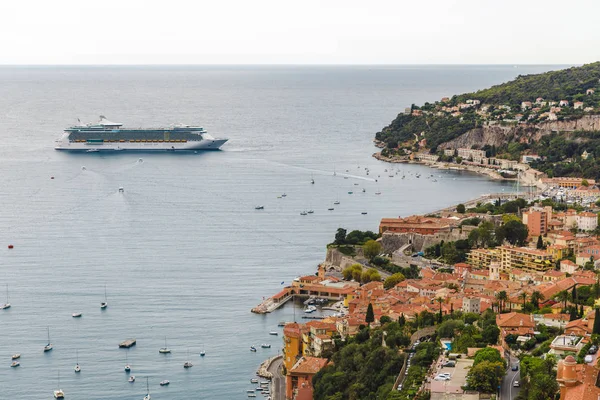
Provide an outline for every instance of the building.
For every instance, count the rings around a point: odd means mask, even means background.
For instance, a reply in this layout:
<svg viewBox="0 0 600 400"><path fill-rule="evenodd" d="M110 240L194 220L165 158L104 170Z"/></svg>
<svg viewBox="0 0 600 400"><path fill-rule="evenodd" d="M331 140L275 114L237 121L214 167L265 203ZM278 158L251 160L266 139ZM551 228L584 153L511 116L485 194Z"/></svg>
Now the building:
<svg viewBox="0 0 600 400"><path fill-rule="evenodd" d="M286 378L286 400L294 400L300 388L312 388L312 379L316 373L320 371L327 363L327 359L315 357L302 357L287 371Z"/></svg>
<svg viewBox="0 0 600 400"><path fill-rule="evenodd" d="M532 107L532 103L528 101L525 101L521 103L521 108L523 111L531 108Z"/></svg>
<svg viewBox="0 0 600 400"><path fill-rule="evenodd" d="M523 223L527 225L529 232L529 236L536 236L545 235L548 230L548 223L552 217L552 207L532 207L527 211L523 213Z"/></svg>
<svg viewBox="0 0 600 400"><path fill-rule="evenodd" d="M467 256L467 263L474 268L479 269L487 269L492 261L500 261L500 255L498 251L494 249L472 249Z"/></svg>
<svg viewBox="0 0 600 400"><path fill-rule="evenodd" d="M569 101L567 100L562 100L559 102L559 106L569 106Z"/></svg>
<svg viewBox="0 0 600 400"><path fill-rule="evenodd" d="M527 272L538 271L546 271L554 267L552 255L549 254L544 251L522 247L501 246L496 249L500 250L500 259L502 271L509 272L514 268L518 268Z"/></svg>
<svg viewBox="0 0 600 400"><path fill-rule="evenodd" d="M465 160L479 158L485 158L486 156L486 152L482 150L471 149L463 148L458 148L457 150L458 156Z"/></svg>
<svg viewBox="0 0 600 400"><path fill-rule="evenodd" d="M573 275L575 272L579 267L577 264L569 260L562 260L560 263L560 271L566 273Z"/></svg>
<svg viewBox="0 0 600 400"><path fill-rule="evenodd" d="M590 212L582 212L576 215L576 220L578 229L584 231L591 231L596 229L598 225L598 218L597 214Z"/></svg>
<svg viewBox="0 0 600 400"><path fill-rule="evenodd" d="M557 371L557 375L556 379L559 384L560 392L560 400L598 400L600 397L600 392L599 371L598 367L586 364L578 364L573 356L569 355L563 360L558 360Z"/></svg>
<svg viewBox="0 0 600 400"><path fill-rule="evenodd" d="M539 160L541 157L538 155L530 154L532 155L523 155L522 158L522 163L529 164L530 162Z"/></svg>
<svg viewBox="0 0 600 400"><path fill-rule="evenodd" d="M421 161L437 162L439 158L440 157L436 154L432 154L419 152L420 153L415 153L415 158Z"/></svg>
<svg viewBox="0 0 600 400"><path fill-rule="evenodd" d="M455 153L455 150L453 149L444 149L444 155L449 157L453 157Z"/></svg>
<svg viewBox="0 0 600 400"><path fill-rule="evenodd" d="M283 351L283 363L286 371L289 371L296 363L303 353L302 344L302 334L300 326L298 323L289 323L284 326L283 333L283 340L284 344Z"/></svg>
<svg viewBox="0 0 600 400"><path fill-rule="evenodd" d="M501 331L501 336L503 340L508 334L519 336L534 336L534 331L535 323L533 315L514 312L502 314L496 315L496 323Z"/></svg>
<svg viewBox="0 0 600 400"><path fill-rule="evenodd" d="M582 178L570 177L557 177L553 178L543 178L541 182L549 186L559 187L563 188L572 189L576 189L582 185ZM589 185L595 185L595 180L591 179L586 179Z"/></svg>
<svg viewBox="0 0 600 400"><path fill-rule="evenodd" d="M386 232L386 231L398 233L416 233L426 235L432 235L442 231L449 231L451 227L456 226L458 221L455 219L417 216L412 216L404 218L383 218L380 223L379 230L379 234Z"/></svg>
<svg viewBox="0 0 600 400"><path fill-rule="evenodd" d="M578 354L581 349L584 345L584 341L583 341L581 336L568 335L559 335L554 339L550 345L550 349L549 353L552 354L562 355L566 353L573 353Z"/></svg>
<svg viewBox="0 0 600 400"><path fill-rule="evenodd" d="M479 314L481 310L481 303L480 298L476 297L475 297L465 296L467 297L463 297L462 307L462 311L465 313L475 313Z"/></svg>
<svg viewBox="0 0 600 400"><path fill-rule="evenodd" d="M583 107L584 103L580 101L576 101L578 102L574 102L574 109L583 109Z"/></svg>

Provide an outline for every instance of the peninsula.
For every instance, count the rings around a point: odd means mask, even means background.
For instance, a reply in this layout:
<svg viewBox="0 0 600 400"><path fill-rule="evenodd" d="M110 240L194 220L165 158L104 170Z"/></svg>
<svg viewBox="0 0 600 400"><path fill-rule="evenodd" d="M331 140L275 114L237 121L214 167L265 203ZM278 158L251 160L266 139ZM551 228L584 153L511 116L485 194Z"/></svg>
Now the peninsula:
<svg viewBox="0 0 600 400"><path fill-rule="evenodd" d="M522 172L521 177L526 183L533 184L543 176L577 176L600 179L600 167L596 161L600 154L600 61L582 66L532 75L519 76L512 81L475 92L446 97L432 103L408 107L387 126L375 134L375 144L383 150L373 155L378 159L395 162L418 162L432 164L446 168L454 167L468 169L500 179L514 179Z"/></svg>

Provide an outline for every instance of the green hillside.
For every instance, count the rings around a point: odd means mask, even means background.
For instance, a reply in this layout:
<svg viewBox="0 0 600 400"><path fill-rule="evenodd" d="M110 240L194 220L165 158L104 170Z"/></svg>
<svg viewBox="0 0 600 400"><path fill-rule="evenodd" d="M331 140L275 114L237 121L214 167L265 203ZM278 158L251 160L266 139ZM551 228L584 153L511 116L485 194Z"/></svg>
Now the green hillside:
<svg viewBox="0 0 600 400"><path fill-rule="evenodd" d="M401 113L386 127L376 134L376 139L385 145L384 153L406 154L406 150L424 150L416 145L415 134L420 139L426 139L427 150L435 154L439 145L455 138L474 128L492 124L512 125L527 128L548 120L570 120L579 118L586 114L600 114L600 61L592 64L539 74L520 76L511 81L472 93L457 95L445 101L440 100L420 106L414 106L406 113ZM521 108L522 102L532 102L531 106L525 109ZM570 102L567 106L558 107L561 100ZM542 102L535 103L537 98L543 98ZM575 102L584 102L576 108Z"/></svg>

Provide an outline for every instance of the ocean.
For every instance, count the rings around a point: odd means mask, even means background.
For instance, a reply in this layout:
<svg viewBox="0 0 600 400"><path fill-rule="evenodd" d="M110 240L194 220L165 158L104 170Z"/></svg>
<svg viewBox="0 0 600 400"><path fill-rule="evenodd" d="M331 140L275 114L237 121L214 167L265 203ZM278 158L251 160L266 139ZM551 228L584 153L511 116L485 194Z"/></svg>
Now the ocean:
<svg viewBox="0 0 600 400"><path fill-rule="evenodd" d="M424 213L487 193L514 190L512 186L468 173L435 170L415 165L390 165L374 160L373 136L407 106L508 81L517 75L547 71L553 66L277 66L133 67L0 67L0 285L0 304L5 300L7 284L12 308L0 311L0 399L50 399L59 382L68 399L143 399L148 377L152 399L243 399L260 362L280 352L283 338L268 335L281 320L293 320L292 304L270 315L252 315L250 309L300 275L314 273L338 227L377 231L380 218ZM221 151L204 153L120 154L71 154L54 151L54 142L66 127L82 122L95 122L100 114L129 126L162 126L176 123L201 124L211 135L230 138ZM138 345L128 350L118 349L118 342L135 337ZM129 361L136 383L128 383L123 367ZM20 368L10 368L12 353L22 353ZM250 353L249 346L270 343L273 347ZM48 328L54 350L44 354ZM172 354L158 354L166 339ZM109 307L100 310L106 288ZM74 374L77 355L83 372ZM183 363L189 358L195 367L184 370ZM172 381L168 388L157 385L163 379ZM83 312L82 318L71 318L73 312ZM315 214L299 215L310 208Z"/></svg>

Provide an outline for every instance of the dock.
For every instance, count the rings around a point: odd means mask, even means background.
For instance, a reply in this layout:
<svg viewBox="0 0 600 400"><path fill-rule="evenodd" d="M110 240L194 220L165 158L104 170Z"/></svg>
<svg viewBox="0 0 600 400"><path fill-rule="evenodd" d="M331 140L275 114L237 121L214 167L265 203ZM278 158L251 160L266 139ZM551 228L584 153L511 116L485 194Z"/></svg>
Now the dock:
<svg viewBox="0 0 600 400"><path fill-rule="evenodd" d="M136 345L136 339L129 339L124 341L119 344L119 348L129 348L135 345Z"/></svg>
<svg viewBox="0 0 600 400"><path fill-rule="evenodd" d="M283 305L289 300L294 298L294 294L291 287L287 287L277 294L264 300L257 306L251 309L251 312L261 314L269 313L274 311Z"/></svg>

